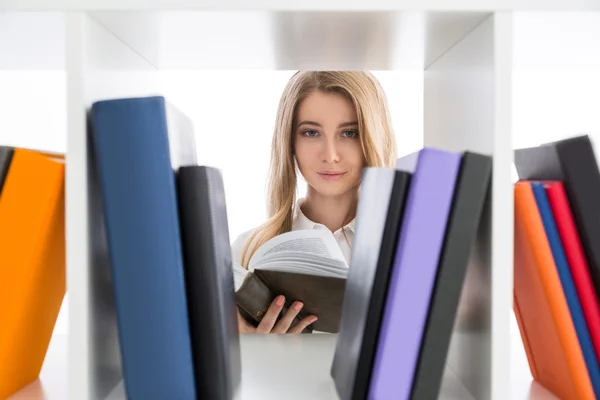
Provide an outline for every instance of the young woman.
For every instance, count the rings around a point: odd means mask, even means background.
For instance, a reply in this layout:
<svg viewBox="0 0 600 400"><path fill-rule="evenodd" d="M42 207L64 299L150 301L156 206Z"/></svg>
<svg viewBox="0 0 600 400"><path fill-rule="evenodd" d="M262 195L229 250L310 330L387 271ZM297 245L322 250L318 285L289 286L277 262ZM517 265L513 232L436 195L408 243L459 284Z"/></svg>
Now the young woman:
<svg viewBox="0 0 600 400"><path fill-rule="evenodd" d="M239 236L232 245L233 260L247 269L251 256L263 243L277 235L296 229L328 229L332 232L349 264L354 230L354 221L363 167L395 167L396 146L385 94L378 81L369 72L353 71L311 72L297 72L287 84L280 100L273 137L268 192L268 220L262 225ZM317 319L313 316L306 317L295 324L291 324L303 305L296 301L277 322L285 300L280 296L274 300L258 327L251 326L238 314L240 333L299 333ZM307 183L307 192L304 198L296 199L298 172Z"/></svg>

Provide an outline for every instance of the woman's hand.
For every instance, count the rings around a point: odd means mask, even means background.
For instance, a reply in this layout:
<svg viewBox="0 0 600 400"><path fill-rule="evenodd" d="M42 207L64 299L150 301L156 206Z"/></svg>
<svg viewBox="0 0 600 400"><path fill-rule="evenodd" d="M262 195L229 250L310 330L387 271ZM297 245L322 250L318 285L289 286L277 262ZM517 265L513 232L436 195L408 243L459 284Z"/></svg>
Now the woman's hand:
<svg viewBox="0 0 600 400"><path fill-rule="evenodd" d="M240 333L300 333L309 325L317 320L317 316L307 316L291 327L291 324L304 305L300 302L294 302L283 317L277 323L277 319L285 303L284 296L277 296L269 307L263 318L257 327L253 326L246 321L237 310L238 324Z"/></svg>

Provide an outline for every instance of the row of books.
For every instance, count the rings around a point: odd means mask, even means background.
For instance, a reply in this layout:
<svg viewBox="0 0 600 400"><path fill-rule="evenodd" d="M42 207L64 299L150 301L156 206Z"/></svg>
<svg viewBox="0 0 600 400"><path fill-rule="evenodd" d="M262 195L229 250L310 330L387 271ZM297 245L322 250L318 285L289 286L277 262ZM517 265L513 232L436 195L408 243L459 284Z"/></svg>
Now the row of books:
<svg viewBox="0 0 600 400"><path fill-rule="evenodd" d="M96 102L91 106L89 130L92 197L95 228L105 232L100 235L95 231L98 251L105 251L105 266L110 272L106 289L113 293L120 359L105 361L120 364L126 396L130 399L232 399L239 386L241 378L240 349L233 283L233 273L223 179L219 170L197 164L194 131L191 120L161 96L111 99Z"/></svg>
<svg viewBox="0 0 600 400"><path fill-rule="evenodd" d="M290 301L301 300L304 306L300 316L316 314L319 318L306 332L326 332L338 334L331 372L339 397L343 400L372 398L433 399L438 397L453 329L458 312L463 285L488 198L492 167L492 157L471 152L457 153L430 148L425 149L398 159L396 168L366 168L363 172L350 265L346 263L331 233L323 230L294 231L280 235L264 244L250 262L251 273L241 271L236 297L238 304L252 322L258 323L275 295L282 294Z"/></svg>
<svg viewBox="0 0 600 400"><path fill-rule="evenodd" d="M331 238L320 232L290 232L264 244L250 263L254 273L241 277L242 285L234 285L222 176L216 169L196 165L193 129L188 119L161 97L102 100L91 108L91 133L105 221L119 331L125 389L129 398L232 398L240 383L239 340L235 315L236 303L248 311L247 317L257 322L275 296L282 293L289 301L297 300L305 302L304 313L315 313L320 318L311 329L339 334L331 372L341 398L386 397L390 390L402 397L431 398L439 391L447 351L468 261L488 195L492 164L491 157L470 152L462 154L428 148L398 160L396 168L367 168L364 172L350 269L345 263ZM298 255L302 240L322 236L318 247L329 250L320 255L308 246ZM269 291L240 293L241 289L260 281ZM285 240L295 240L294 245L285 245Z"/></svg>
<svg viewBox="0 0 600 400"><path fill-rule="evenodd" d="M483 155L464 153L459 167L441 161L456 160L459 155L439 150L425 149L398 161L397 170L369 169L365 171L357 219L357 229L342 309L340 330L331 372L341 399L385 398L430 399L438 397L453 327L460 317L458 307L470 253L478 243L476 239L481 225L492 161ZM598 290L600 242L600 172L590 136L582 135L514 151L514 161L520 181L514 184L514 310L533 378L561 399L600 399L600 314Z"/></svg>
<svg viewBox="0 0 600 400"><path fill-rule="evenodd" d="M387 398L391 390L398 397L434 398L438 392L466 268L488 196L492 164L491 157L470 152L456 153L427 148L398 160L396 168L368 168L364 170L350 269L342 260L331 237L323 236L317 246L330 251L320 256L307 245L304 254L312 253L312 257L297 254L303 240L320 235L315 232L292 232L265 244L250 262L254 273L241 278L241 285L234 284L223 180L218 169L197 165L192 122L161 96L104 100L94 103L89 116L96 191L101 202L115 303L125 390L129 399L198 398L231 399L240 386L240 346L236 315L237 305L248 308L252 295L239 296L249 276L257 276L271 291L261 293L263 304L254 303L256 318L278 293L290 300L304 301L306 312L319 316L313 330L339 334L331 374L342 399ZM295 240L294 245L285 245L284 240Z"/></svg>
<svg viewBox="0 0 600 400"><path fill-rule="evenodd" d="M439 393L462 290L473 247L478 244L477 238L489 197L492 168L492 157L471 152L457 153L426 147L418 152L399 159L395 168L366 168L363 175L350 268L348 274L339 332L331 372L338 395L342 400L375 399L436 399Z"/></svg>
<svg viewBox="0 0 600 400"><path fill-rule="evenodd" d="M66 290L64 182L64 155L52 154L30 149L0 146L0 399L6 399L38 378Z"/></svg>
<svg viewBox="0 0 600 400"><path fill-rule="evenodd" d="M228 229L223 178L217 169L197 164L193 126L189 119L161 96L104 100L93 104L90 114L90 135L94 181L102 212L115 303L123 378L128 398L160 399L167 398L233 398L241 383L240 345L236 314L237 306L247 311L246 317L257 323L274 297L282 293L288 301L299 300L305 303L304 313L318 314L319 319L310 330L338 333L331 375L341 399L386 398L390 396L415 399L435 399L439 392L466 272L487 205L492 171L492 157L471 152L458 153L429 148L399 159L396 168L368 168L364 170L350 269L334 253L334 245L320 246L331 249L331 254L305 256L272 250L277 242L257 251L252 275L246 272L235 282ZM544 292L535 291L545 279L518 281L521 270L531 270L531 261L524 264L515 251L515 302L521 326L536 326L535 303L519 300L536 296L548 307L550 294L560 299L559 285ZM534 375L541 383L557 368L555 360L541 362L530 357L546 348L547 340L537 327L524 336ZM538 171L544 160L527 155L515 159L523 179L546 179L527 176L525 164ZM553 180L563 182L570 201L574 202L570 183L578 179L569 174ZM267 289L257 292L240 292L253 277ZM308 233L292 233L276 240L303 241ZM523 218L516 206L516 233L531 214ZM585 352L586 344L571 340L570 354L577 354L577 343ZM586 160L584 149L569 152L574 159ZM555 331L570 329L563 321L553 320ZM594 383L594 369L586 364L586 372ZM574 214L587 208L578 203L573 206ZM304 290L293 292L301 276ZM515 194L524 187L522 182L515 186ZM578 228L583 240L586 235L585 228ZM300 246L278 246L296 251ZM332 241L323 235L321 244ZM592 186L593 180L586 180L584 186ZM560 344L567 344L562 333ZM558 165L566 169L563 159Z"/></svg>
<svg viewBox="0 0 600 400"><path fill-rule="evenodd" d="M515 165L520 179L515 186L514 309L532 375L536 380L561 399L600 399L600 310L599 306L600 278L600 175L592 141L586 134L534 147L515 150Z"/></svg>

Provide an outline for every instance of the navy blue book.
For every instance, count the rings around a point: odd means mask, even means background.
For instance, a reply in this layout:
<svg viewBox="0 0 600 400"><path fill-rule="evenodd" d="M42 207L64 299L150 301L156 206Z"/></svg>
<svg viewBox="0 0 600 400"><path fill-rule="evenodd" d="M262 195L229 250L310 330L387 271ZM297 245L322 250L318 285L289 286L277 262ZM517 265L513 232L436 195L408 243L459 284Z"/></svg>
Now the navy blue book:
<svg viewBox="0 0 600 400"><path fill-rule="evenodd" d="M548 240L565 296L572 318L573 322L590 378L596 397L600 399L600 368L591 339L575 286L554 218L551 207L546 194L543 182L531 181L532 188Z"/></svg>
<svg viewBox="0 0 600 400"><path fill-rule="evenodd" d="M196 394L180 231L175 173L180 166L196 164L194 132L191 121L160 96L106 100L94 102L91 111L92 136L103 203L114 289L116 311L126 396L131 400L196 399Z"/></svg>

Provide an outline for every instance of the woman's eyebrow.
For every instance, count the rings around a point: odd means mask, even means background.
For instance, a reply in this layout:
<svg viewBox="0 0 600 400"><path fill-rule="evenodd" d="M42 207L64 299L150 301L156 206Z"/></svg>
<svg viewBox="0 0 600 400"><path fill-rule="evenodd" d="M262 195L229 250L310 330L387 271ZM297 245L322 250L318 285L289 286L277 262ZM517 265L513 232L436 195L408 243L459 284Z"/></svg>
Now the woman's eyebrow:
<svg viewBox="0 0 600 400"><path fill-rule="evenodd" d="M316 122L312 121L301 121L297 126L299 127L303 125L312 125L320 127L322 127L322 125ZM358 122L356 121L352 121L348 122L345 122L338 125L339 128L344 127L350 126L354 126L358 125Z"/></svg>
<svg viewBox="0 0 600 400"><path fill-rule="evenodd" d="M320 127L322 127L322 125L316 122L312 121L303 121L299 123L298 126L299 127L303 125L312 125Z"/></svg>

